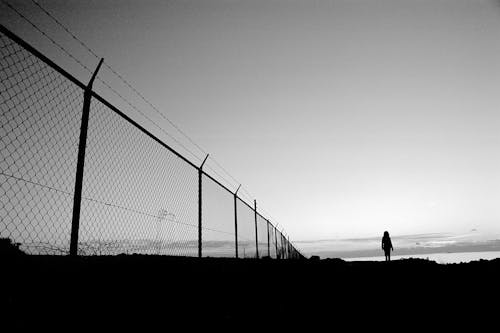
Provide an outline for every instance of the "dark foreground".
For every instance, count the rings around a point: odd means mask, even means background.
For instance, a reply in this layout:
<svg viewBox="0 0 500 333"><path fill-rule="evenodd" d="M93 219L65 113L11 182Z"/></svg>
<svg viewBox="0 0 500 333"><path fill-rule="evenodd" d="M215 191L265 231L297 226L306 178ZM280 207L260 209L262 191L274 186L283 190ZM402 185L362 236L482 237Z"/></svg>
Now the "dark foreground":
<svg viewBox="0 0 500 333"><path fill-rule="evenodd" d="M417 327L432 329L436 321L443 326L480 325L500 322L498 307L500 300L500 260L474 262L467 264L443 265L423 260L407 260L388 263L350 263L339 260L303 261L212 259L144 256L74 257L20 256L0 256L2 305L8 309L3 312L2 324L20 328L24 326L72 331L77 328L100 330L104 327L115 330L130 328L145 332L148 327L167 331L174 323L188 331L196 326L240 329L254 327L265 329L264 322L274 326L304 324L310 328L319 323L330 325L328 331L338 330L346 325L350 330L368 326L377 331L388 324L391 331L403 331Z"/></svg>

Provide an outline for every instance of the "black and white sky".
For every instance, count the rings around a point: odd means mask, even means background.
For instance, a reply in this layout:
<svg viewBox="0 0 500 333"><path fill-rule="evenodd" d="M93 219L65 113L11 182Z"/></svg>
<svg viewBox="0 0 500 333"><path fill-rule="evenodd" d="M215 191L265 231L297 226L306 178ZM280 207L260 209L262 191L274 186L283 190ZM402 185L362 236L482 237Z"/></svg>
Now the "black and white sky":
<svg viewBox="0 0 500 333"><path fill-rule="evenodd" d="M499 1L433 0L330 1L326 0L297 1L289 0L134 1L130 0L62 1L37 0L83 41L132 83L170 119L207 151L250 191L276 222L285 227L291 239L300 240L374 236L388 229L393 234L452 232L460 233L475 229L490 233L500 233L500 5ZM3 24L49 55L86 82L89 76L1 3L0 18ZM98 62L29 1L8 0L91 68ZM177 145L132 110L123 105L130 115L170 144ZM161 127L178 135L166 121L144 108Z"/></svg>

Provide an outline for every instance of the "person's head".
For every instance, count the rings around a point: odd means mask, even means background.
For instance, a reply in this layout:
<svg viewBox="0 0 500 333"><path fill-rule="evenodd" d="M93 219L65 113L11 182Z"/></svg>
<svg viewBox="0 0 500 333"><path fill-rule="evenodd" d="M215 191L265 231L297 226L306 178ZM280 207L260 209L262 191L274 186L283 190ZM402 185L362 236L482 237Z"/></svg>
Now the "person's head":
<svg viewBox="0 0 500 333"><path fill-rule="evenodd" d="M388 231L385 231L384 234L384 238L390 237L389 236L389 235Z"/></svg>

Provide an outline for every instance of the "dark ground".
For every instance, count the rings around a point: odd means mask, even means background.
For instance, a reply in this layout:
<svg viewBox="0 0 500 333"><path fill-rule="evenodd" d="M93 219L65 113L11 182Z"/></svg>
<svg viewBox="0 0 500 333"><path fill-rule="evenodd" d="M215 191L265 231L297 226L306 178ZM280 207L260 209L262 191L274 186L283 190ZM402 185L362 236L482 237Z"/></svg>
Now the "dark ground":
<svg viewBox="0 0 500 333"><path fill-rule="evenodd" d="M340 260L309 260L291 261L263 259L259 260L209 259L145 256L83 257L0 255L2 305L6 305L2 322L17 328L26 327L72 331L76 328L96 329L105 327L115 331L127 328L166 330L174 323L188 331L196 326L239 329L251 327L263 328L302 325L307 325L309 333L316 324L326 324L329 330L346 331L340 327L348 327L349 331L364 327L377 331L387 325L390 331L405 331L417 328L431 329L436 322L444 328L491 324L500 322L499 304L500 260L474 262L467 264L440 265L431 261L412 259L388 263L378 262L344 262Z"/></svg>

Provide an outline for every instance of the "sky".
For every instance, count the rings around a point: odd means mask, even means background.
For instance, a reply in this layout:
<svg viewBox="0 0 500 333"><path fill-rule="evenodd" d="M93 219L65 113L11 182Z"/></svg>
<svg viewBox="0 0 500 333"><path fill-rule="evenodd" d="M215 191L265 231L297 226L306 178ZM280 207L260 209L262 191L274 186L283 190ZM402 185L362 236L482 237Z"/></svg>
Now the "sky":
<svg viewBox="0 0 500 333"><path fill-rule="evenodd" d="M276 225L284 229L292 241L304 241L381 236L386 229L393 235L432 233L466 233L473 229L492 235L500 233L500 92L500 3L496 1L387 1L295 1L291 0L255 1L222 0L206 1L38 1L42 5L107 62L239 181L229 178L210 157L207 164L226 178L222 182L234 190L240 182ZM104 69L100 75L135 103L160 126L173 135L197 157L192 156L152 124L96 82L96 89L123 109L127 114L198 164L204 155L164 119L144 104ZM1 3L0 21L86 83L90 76L8 8ZM89 68L95 68L97 60L56 25L30 1L8 1L69 50Z"/></svg>

